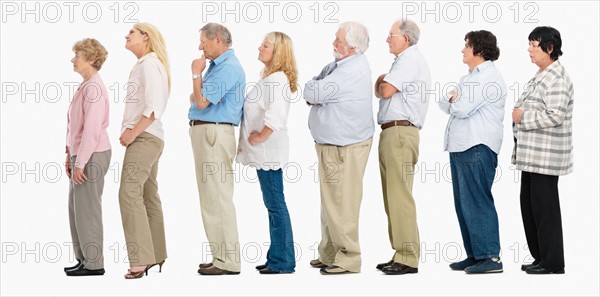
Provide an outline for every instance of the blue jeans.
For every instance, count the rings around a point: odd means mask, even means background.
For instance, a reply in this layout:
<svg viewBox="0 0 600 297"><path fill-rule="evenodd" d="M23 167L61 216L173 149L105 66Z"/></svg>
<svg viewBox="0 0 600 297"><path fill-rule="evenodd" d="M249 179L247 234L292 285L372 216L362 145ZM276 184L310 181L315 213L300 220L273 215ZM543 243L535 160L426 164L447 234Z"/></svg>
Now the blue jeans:
<svg viewBox="0 0 600 297"><path fill-rule="evenodd" d="M272 270L286 272L294 272L295 264L295 258L293 236L290 218L286 204L283 189L282 169L277 170L256 170L262 190L264 203L268 211L270 236L271 243L267 255L267 261L265 265Z"/></svg>
<svg viewBox="0 0 600 297"><path fill-rule="evenodd" d="M483 144L479 144L463 152L450 153L450 161L455 207L467 256L479 259L499 257L500 250L499 229L498 218L491 190L497 165L497 154Z"/></svg>

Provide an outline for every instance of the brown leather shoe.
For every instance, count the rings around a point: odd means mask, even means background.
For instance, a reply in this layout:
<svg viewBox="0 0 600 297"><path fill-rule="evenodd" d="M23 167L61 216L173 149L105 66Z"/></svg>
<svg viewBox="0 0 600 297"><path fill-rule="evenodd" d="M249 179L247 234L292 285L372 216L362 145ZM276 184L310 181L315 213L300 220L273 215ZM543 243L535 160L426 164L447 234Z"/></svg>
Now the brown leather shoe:
<svg viewBox="0 0 600 297"><path fill-rule="evenodd" d="M199 263L199 268L204 269L208 268L214 265L212 264L214 263L201 263L200 265Z"/></svg>
<svg viewBox="0 0 600 297"><path fill-rule="evenodd" d="M213 265L208 268L202 268L198 270L198 273L202 275L237 275L241 273L238 271L228 271L230 270L221 269Z"/></svg>
<svg viewBox="0 0 600 297"><path fill-rule="evenodd" d="M324 268L329 266L323 263L318 259L315 259L310 261L310 265L315 268Z"/></svg>
<svg viewBox="0 0 600 297"><path fill-rule="evenodd" d="M393 264L394 262L395 261L391 260L385 263L381 263L376 265L376 269L381 270L385 267Z"/></svg>
<svg viewBox="0 0 600 297"><path fill-rule="evenodd" d="M411 267L403 264L402 263L394 262L393 264L385 267L381 270L386 274L391 275L399 275L411 273L418 273L418 268Z"/></svg>

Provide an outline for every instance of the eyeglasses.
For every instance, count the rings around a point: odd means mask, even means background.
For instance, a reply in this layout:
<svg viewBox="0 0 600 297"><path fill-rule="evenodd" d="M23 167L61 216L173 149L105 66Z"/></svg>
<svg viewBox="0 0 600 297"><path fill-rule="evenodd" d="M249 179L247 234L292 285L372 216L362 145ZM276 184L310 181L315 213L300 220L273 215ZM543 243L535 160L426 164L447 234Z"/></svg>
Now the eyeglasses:
<svg viewBox="0 0 600 297"><path fill-rule="evenodd" d="M390 33L387 37L388 39L392 39L393 37L397 37L404 36L404 34L392 34Z"/></svg>

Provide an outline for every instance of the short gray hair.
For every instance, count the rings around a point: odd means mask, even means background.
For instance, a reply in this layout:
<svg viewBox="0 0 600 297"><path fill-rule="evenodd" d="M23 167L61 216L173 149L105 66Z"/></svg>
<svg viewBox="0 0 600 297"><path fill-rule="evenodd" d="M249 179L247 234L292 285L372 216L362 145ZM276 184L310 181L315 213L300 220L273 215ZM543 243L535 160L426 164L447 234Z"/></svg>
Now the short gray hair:
<svg viewBox="0 0 600 297"><path fill-rule="evenodd" d="M339 29L345 30L345 34L346 40L349 46L356 49L357 52L364 53L368 49L369 45L369 36L368 31L366 27L360 23L352 21L348 22L340 23Z"/></svg>
<svg viewBox="0 0 600 297"><path fill-rule="evenodd" d="M414 21L408 20L401 20L400 23L399 28L402 34L404 34L408 35L409 39L409 43L411 46L417 44L420 36L420 30L416 23Z"/></svg>
<svg viewBox="0 0 600 297"><path fill-rule="evenodd" d="M206 36L209 40L213 40L217 37L220 37L222 41L230 47L231 47L232 43L232 39L230 31L224 26L216 23L207 23L207 24L203 26L200 30L200 32L204 32Z"/></svg>

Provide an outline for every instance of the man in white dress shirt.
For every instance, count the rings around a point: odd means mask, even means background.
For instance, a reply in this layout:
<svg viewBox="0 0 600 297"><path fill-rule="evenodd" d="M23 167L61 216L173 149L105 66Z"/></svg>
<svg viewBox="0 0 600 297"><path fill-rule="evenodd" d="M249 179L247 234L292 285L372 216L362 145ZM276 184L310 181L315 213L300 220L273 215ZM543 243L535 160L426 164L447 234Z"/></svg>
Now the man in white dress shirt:
<svg viewBox="0 0 600 297"><path fill-rule="evenodd" d="M418 159L419 141L419 131L423 126L428 106L428 92L431 81L428 65L416 45L421 32L416 24L409 20L399 20L392 25L387 40L390 52L396 57L389 72L378 77L375 86L375 94L379 101L378 121L382 129L379 146L380 170L385 209L388 219L388 231L391 244L395 252L391 260L375 267L387 274L396 274L417 273L419 260L419 237L416 216L416 208L412 193L414 167Z"/></svg>

